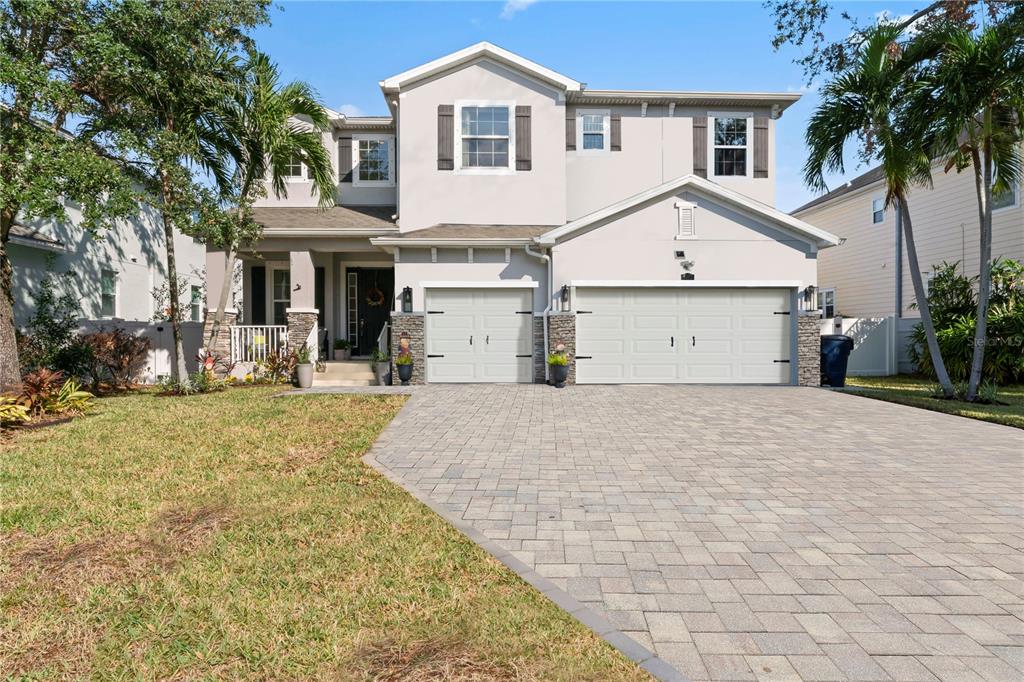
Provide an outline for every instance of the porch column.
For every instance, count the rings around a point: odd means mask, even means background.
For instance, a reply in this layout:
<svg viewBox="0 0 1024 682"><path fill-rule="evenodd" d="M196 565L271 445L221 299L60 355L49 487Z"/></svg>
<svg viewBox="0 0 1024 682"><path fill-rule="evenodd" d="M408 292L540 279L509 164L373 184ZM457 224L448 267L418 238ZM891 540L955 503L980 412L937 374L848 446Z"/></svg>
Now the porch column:
<svg viewBox="0 0 1024 682"><path fill-rule="evenodd" d="M219 302L221 290L226 277L231 276L226 271L226 253L222 250L208 250L206 254L206 280L207 286L202 345L205 346L212 332L213 320ZM227 360L230 354L230 328L237 322L238 312L233 306L233 296L230 296L223 317L223 323L216 337L208 350L218 357Z"/></svg>
<svg viewBox="0 0 1024 682"><path fill-rule="evenodd" d="M292 350L298 350L305 344L310 333L317 325L319 311L315 306L315 272L311 250L290 251L290 307L286 309L288 329L288 347ZM319 349L314 346L311 350L314 358L318 357Z"/></svg>

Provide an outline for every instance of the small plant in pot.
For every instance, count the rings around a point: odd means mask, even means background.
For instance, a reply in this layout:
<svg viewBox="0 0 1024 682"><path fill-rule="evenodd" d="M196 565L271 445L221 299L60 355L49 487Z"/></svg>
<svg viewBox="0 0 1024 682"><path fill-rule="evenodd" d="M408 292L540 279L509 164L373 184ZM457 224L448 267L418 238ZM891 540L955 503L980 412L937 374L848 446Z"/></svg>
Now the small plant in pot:
<svg viewBox="0 0 1024 682"><path fill-rule="evenodd" d="M308 388L312 387L314 368L311 350L305 343L295 354L295 368L297 380L299 388Z"/></svg>
<svg viewBox="0 0 1024 682"><path fill-rule="evenodd" d="M569 357L563 347L548 355L547 361L549 366L550 376L552 382L556 388L563 388L568 377L569 371Z"/></svg>
<svg viewBox="0 0 1024 682"><path fill-rule="evenodd" d="M336 361L347 361L351 359L351 343L344 339L335 339L333 345L333 359Z"/></svg>
<svg viewBox="0 0 1024 682"><path fill-rule="evenodd" d="M395 364L397 368L399 378L403 386L408 385L413 373L414 361L411 352L406 350L399 353L395 360Z"/></svg>
<svg viewBox="0 0 1024 682"><path fill-rule="evenodd" d="M370 358L370 365L376 377L377 385L387 385L390 372L390 356L387 354L375 348L371 353Z"/></svg>

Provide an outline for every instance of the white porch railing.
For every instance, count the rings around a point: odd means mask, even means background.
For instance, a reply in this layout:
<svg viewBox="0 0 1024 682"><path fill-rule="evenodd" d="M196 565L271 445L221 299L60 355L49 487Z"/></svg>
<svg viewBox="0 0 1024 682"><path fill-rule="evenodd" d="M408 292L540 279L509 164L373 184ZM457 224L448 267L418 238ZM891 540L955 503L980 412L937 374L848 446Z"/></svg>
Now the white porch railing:
<svg viewBox="0 0 1024 682"><path fill-rule="evenodd" d="M389 340L389 323L385 322L377 340L377 346L378 350L385 355L390 355Z"/></svg>
<svg viewBox="0 0 1024 682"><path fill-rule="evenodd" d="M231 329L231 362L254 362L265 359L269 355L285 348L287 341L287 325L233 325Z"/></svg>

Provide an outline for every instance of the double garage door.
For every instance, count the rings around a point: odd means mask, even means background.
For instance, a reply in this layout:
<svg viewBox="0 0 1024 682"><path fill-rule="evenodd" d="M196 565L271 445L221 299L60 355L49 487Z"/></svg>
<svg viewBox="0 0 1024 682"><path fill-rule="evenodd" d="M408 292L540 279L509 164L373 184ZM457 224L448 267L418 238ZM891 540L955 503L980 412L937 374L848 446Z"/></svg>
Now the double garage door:
<svg viewBox="0 0 1024 682"><path fill-rule="evenodd" d="M428 289L426 293L426 337L427 353L426 376L428 382L438 383L491 382L520 382L529 383L533 381L532 337L533 319L533 290L525 288L503 289Z"/></svg>
<svg viewBox="0 0 1024 682"><path fill-rule="evenodd" d="M576 294L577 324L577 383L726 383L787 384L791 382L791 293L788 289L611 288L578 288Z"/></svg>

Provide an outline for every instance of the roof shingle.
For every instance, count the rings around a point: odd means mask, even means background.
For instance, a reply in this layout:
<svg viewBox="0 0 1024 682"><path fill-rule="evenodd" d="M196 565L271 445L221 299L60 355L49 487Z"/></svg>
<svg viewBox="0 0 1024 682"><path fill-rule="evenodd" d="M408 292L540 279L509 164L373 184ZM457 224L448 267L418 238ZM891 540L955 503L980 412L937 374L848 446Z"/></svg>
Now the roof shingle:
<svg viewBox="0 0 1024 682"><path fill-rule="evenodd" d="M268 229L350 229L354 230L395 229L396 225L392 217L397 209L393 206L335 206L324 211L314 207L260 207L253 209L254 220Z"/></svg>

